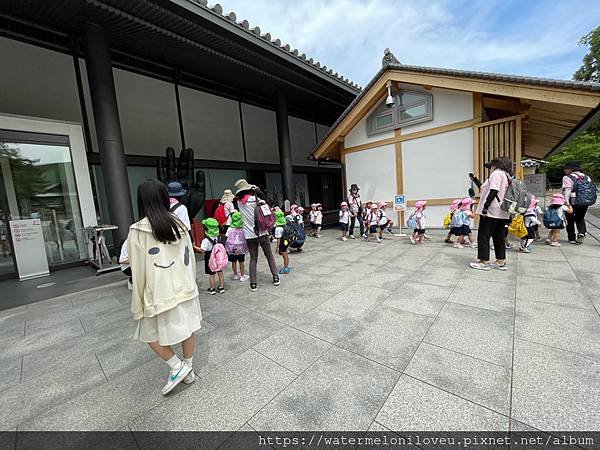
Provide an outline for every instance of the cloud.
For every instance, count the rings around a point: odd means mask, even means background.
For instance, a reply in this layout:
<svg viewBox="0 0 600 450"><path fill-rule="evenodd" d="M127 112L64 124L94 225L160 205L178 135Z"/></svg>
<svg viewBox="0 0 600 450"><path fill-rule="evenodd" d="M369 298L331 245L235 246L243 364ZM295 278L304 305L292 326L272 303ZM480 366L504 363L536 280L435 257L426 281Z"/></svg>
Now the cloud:
<svg viewBox="0 0 600 450"><path fill-rule="evenodd" d="M589 2L564 1L558 2L525 2L514 0L494 0L475 2L468 0L397 1L389 0L308 0L302 1L244 0L222 0L225 11L234 10L239 18L243 18L286 43L363 86L379 70L384 47L389 47L401 63L410 64L562 78L569 78L579 66L586 49L577 46L578 38L598 25L600 17L600 7L591 7Z"/></svg>

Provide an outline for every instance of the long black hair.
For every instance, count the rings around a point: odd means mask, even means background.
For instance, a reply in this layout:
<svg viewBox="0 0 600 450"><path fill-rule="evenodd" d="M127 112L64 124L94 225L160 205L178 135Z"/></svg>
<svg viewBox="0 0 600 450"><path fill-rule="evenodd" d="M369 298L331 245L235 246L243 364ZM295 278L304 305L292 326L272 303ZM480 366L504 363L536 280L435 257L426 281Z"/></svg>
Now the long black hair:
<svg viewBox="0 0 600 450"><path fill-rule="evenodd" d="M155 239L161 242L173 242L181 238L180 228L181 224L177 218L169 212L169 197L168 192L164 184L155 179L147 179L138 186L137 195L139 219L147 217L151 225L153 235Z"/></svg>

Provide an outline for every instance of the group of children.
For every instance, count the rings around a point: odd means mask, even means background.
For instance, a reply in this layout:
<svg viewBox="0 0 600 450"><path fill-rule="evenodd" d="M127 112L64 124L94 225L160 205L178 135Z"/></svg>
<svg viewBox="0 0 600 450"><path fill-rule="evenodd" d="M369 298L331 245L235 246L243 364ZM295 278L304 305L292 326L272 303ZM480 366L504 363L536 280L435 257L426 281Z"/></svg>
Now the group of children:
<svg viewBox="0 0 600 450"><path fill-rule="evenodd" d="M377 242L381 243L383 238L383 232L386 231L393 235L392 227L394 222L387 216L386 207L387 209L387 202L382 202L366 201L364 209L359 210L358 214L362 214L362 218L366 232L360 237L367 241L374 237ZM348 230L352 215L348 203L344 201L340 204L339 221L341 232L341 241L347 241L348 237Z"/></svg>

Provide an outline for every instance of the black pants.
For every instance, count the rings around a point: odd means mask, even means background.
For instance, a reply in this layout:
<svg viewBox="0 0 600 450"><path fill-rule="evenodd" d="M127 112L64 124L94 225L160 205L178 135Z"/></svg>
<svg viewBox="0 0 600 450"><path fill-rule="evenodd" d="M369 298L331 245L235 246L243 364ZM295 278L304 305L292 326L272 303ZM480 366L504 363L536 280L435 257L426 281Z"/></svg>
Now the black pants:
<svg viewBox="0 0 600 450"><path fill-rule="evenodd" d="M585 235L586 231L585 216L587 212L588 206L573 206L573 213L565 215L567 223L566 228L567 233L569 241L576 241L576 235L575 228L577 229L577 233Z"/></svg>
<svg viewBox="0 0 600 450"><path fill-rule="evenodd" d="M122 273L128 277L130 282L132 282L132 274L131 267L126 267L128 268L122 269Z"/></svg>
<svg viewBox="0 0 600 450"><path fill-rule="evenodd" d="M362 215L359 213L357 217L352 216L351 219L349 231L349 235L353 235L354 233L354 229L357 218L358 219L360 230L361 237L364 233L364 223Z"/></svg>
<svg viewBox="0 0 600 450"><path fill-rule="evenodd" d="M505 232L509 224L509 220L493 218L485 216L481 216L479 224L477 241L478 247L478 259L482 261L490 261L490 237L493 242L496 259L501 260L506 259Z"/></svg>
<svg viewBox="0 0 600 450"><path fill-rule="evenodd" d="M249 269L250 275L250 283L257 283L257 272L258 250L259 246L260 246L267 260L273 279L278 278L277 266L272 251L270 241L268 235L261 235L259 238L245 239L248 247L250 256L250 265Z"/></svg>

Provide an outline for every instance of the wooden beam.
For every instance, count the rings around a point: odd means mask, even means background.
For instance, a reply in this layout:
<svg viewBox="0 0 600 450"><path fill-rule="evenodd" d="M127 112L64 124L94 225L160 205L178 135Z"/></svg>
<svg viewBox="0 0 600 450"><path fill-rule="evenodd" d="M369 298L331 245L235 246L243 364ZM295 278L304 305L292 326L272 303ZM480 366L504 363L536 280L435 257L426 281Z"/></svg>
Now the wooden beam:
<svg viewBox="0 0 600 450"><path fill-rule="evenodd" d="M600 91L586 91L544 86L533 86L529 84L494 80L479 80L471 78L462 78L458 76L416 72L392 70L389 76L395 81L412 84L429 85L442 88L483 93L532 100L594 108L600 103Z"/></svg>
<svg viewBox="0 0 600 450"><path fill-rule="evenodd" d="M403 169L403 161L402 142L395 142L395 152L396 174L396 194L404 194ZM402 224L404 221L404 215L402 211L398 211L397 217L398 219L398 224ZM395 130L395 137L401 137L400 130Z"/></svg>
<svg viewBox="0 0 600 450"><path fill-rule="evenodd" d="M416 202L420 200L426 200L428 206L441 206L445 205L449 206L455 198L435 198L431 199L425 199L407 200L407 206L412 207L414 207Z"/></svg>
<svg viewBox="0 0 600 450"><path fill-rule="evenodd" d="M522 118L522 115L512 115L514 116L510 116L503 118L484 122L473 125L474 128L484 127L504 122L508 122L513 120L517 120Z"/></svg>
<svg viewBox="0 0 600 450"><path fill-rule="evenodd" d="M483 96L483 106L486 108L506 111L511 112L514 114L521 113L522 106L519 98L506 98L508 99L495 98Z"/></svg>
<svg viewBox="0 0 600 450"><path fill-rule="evenodd" d="M471 119L459 122L458 122L429 129L402 135L398 133L394 137L346 148L342 152L346 154L374 148L405 141L412 140L424 137L440 134L447 132L471 127L479 122L479 119Z"/></svg>
<svg viewBox="0 0 600 450"><path fill-rule="evenodd" d="M473 118L476 119L482 119L482 113L483 107L482 98L482 94L478 92L474 92L472 93L473 101Z"/></svg>
<svg viewBox="0 0 600 450"><path fill-rule="evenodd" d="M523 169L521 166L520 162L522 158L522 146L521 123L521 118L519 117L516 121L516 127L515 142L516 146L515 151L516 175L517 179L523 179Z"/></svg>

